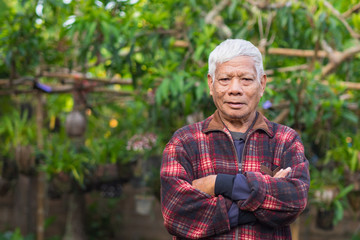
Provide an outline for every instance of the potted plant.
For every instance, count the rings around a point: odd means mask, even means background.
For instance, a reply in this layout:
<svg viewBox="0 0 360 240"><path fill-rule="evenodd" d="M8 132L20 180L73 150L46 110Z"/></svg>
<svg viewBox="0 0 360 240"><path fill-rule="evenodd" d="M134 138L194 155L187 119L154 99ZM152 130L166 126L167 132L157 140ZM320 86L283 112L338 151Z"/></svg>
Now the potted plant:
<svg viewBox="0 0 360 240"><path fill-rule="evenodd" d="M33 146L35 142L35 123L32 119L28 119L26 110L22 115L17 111L15 110L10 113L3 116L1 120L0 133L5 144L3 150L2 154L7 156L14 161L19 171L24 174L29 174L34 171L35 163L35 157L34 150ZM12 163L7 164L12 166Z"/></svg>
<svg viewBox="0 0 360 240"><path fill-rule="evenodd" d="M312 177L310 189L310 194L312 197L312 203L317 207L316 218L316 226L321 229L326 230L332 230L334 226L343 218L344 208L344 199L348 193L352 190L353 185L347 186L341 182L341 176L339 173L339 169L335 168L334 169L324 168L320 170L314 168L311 175Z"/></svg>
<svg viewBox="0 0 360 240"><path fill-rule="evenodd" d="M337 147L332 149L327 152L326 160L327 162L332 161L336 162L339 168L342 172L341 174L345 176L344 179L346 185L352 185L353 189L347 195L348 200L350 205L355 212L360 211L360 148L360 134L356 134L351 137L349 136L341 142L341 144Z"/></svg>

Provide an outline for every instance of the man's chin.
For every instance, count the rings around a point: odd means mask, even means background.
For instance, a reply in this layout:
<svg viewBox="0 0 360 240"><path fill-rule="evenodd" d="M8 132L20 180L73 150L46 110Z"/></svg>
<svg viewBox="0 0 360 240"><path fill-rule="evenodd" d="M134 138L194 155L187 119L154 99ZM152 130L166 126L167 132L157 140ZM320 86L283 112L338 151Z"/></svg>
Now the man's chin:
<svg viewBox="0 0 360 240"><path fill-rule="evenodd" d="M248 114L232 113L227 113L225 114L224 115L224 116L227 120L232 121L242 120L243 119L247 117L248 115Z"/></svg>

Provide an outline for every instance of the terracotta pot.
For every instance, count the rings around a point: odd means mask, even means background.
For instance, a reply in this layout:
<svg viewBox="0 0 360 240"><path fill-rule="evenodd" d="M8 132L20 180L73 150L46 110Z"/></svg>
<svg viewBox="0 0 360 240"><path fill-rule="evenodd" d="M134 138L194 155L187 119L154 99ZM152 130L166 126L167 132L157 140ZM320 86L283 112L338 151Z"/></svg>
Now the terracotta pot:
<svg viewBox="0 0 360 240"><path fill-rule="evenodd" d="M328 209L320 208L317 210L316 221L316 226L321 229L326 230L332 230L334 226L333 224L334 214L334 209Z"/></svg>

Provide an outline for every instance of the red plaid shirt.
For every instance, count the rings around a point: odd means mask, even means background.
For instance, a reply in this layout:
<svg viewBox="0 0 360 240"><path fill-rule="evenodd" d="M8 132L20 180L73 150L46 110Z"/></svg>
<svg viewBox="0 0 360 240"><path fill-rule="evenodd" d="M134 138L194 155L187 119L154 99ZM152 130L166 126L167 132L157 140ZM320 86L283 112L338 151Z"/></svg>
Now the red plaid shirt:
<svg viewBox="0 0 360 240"><path fill-rule="evenodd" d="M243 225L230 229L228 214L232 201L222 196L213 197L192 187L192 181L208 175L221 173L236 175L240 171L233 142L230 133L220 120L217 110L213 115L201 122L186 126L178 130L166 146L163 155L163 160L161 168L161 191L162 211L165 226L175 239L187 238L192 239L204 238L215 239L292 239L289 224L294 221L306 206L310 179L307 160L304 154L304 148L298 135L294 130L288 127L268 121L265 117L260 114L253 128L248 135L244 148L241 171L247 178L251 191L250 197L246 200L237 203L241 210L253 211L257 219L256 223L252 225ZM286 178L273 178L275 171L287 167L292 167L291 171Z"/></svg>

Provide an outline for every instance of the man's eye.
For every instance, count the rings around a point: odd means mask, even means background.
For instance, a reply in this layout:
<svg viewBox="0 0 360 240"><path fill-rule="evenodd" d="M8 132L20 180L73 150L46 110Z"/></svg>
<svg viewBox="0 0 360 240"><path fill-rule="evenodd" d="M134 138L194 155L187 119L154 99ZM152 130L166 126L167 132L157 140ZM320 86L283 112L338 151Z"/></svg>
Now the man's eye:
<svg viewBox="0 0 360 240"><path fill-rule="evenodd" d="M243 78L243 80L248 81L252 81L252 79L250 78Z"/></svg>
<svg viewBox="0 0 360 240"><path fill-rule="evenodd" d="M229 78L221 78L218 80L223 81L227 81L231 79Z"/></svg>

